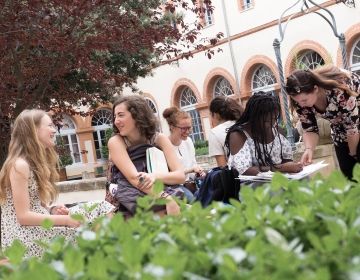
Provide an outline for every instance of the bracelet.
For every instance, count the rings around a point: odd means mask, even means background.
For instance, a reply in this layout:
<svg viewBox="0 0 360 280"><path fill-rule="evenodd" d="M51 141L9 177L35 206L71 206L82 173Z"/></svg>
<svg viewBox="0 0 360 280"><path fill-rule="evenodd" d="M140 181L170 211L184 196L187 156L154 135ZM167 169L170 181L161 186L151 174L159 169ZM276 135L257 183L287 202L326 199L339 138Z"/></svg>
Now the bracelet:
<svg viewBox="0 0 360 280"><path fill-rule="evenodd" d="M166 197L170 196L170 194L163 191L163 192L160 196L160 198L168 198Z"/></svg>
<svg viewBox="0 0 360 280"><path fill-rule="evenodd" d="M49 212L51 216L52 214L52 210L57 206L52 206L49 208Z"/></svg>
<svg viewBox="0 0 360 280"><path fill-rule="evenodd" d="M312 150L313 152L313 148L309 147L306 147L305 150Z"/></svg>

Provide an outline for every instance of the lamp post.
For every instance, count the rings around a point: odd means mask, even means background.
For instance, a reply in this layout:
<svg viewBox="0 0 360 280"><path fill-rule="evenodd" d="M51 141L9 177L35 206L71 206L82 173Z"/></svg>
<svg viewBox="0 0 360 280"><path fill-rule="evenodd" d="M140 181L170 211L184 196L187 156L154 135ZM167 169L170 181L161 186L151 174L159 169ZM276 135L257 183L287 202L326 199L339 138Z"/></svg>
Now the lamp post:
<svg viewBox="0 0 360 280"><path fill-rule="evenodd" d="M278 25L280 37L279 39L274 39L273 45L275 53L277 64L281 88L281 95L282 95L285 112L286 120L287 137L291 144L294 150L295 148L294 141L294 137L292 132L292 128L287 95L285 88L285 80L284 76L280 50L282 42L284 38L286 29L288 24L294 16L296 14L294 13L285 20L284 18L285 14L300 3L301 3L301 8L300 12L304 14L311 12L317 14L323 18L330 26L334 34L339 40L341 50L342 58L343 68L348 69L347 55L346 50L345 37L343 33L339 34L338 32L334 15L327 9L319 5L311 0L298 0L292 5L283 12L280 17L278 21ZM353 0L342 0L337 2L342 2L348 6L356 7ZM310 7L309 3L313 5L313 8Z"/></svg>

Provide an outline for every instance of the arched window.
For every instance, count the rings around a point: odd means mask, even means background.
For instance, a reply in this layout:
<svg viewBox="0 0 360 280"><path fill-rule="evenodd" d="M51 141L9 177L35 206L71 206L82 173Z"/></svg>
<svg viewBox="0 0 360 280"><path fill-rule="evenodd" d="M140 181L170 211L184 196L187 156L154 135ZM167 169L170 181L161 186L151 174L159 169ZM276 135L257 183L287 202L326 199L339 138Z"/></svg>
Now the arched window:
<svg viewBox="0 0 360 280"><path fill-rule="evenodd" d="M360 74L360 38L353 47L351 54L351 70L359 74Z"/></svg>
<svg viewBox="0 0 360 280"><path fill-rule="evenodd" d="M76 128L74 123L70 117L66 115L64 115L61 122L61 126L56 136L56 141L58 144L61 143L64 145L66 151L71 155L74 164L75 163L81 163L81 158L80 154L79 143L76 133Z"/></svg>
<svg viewBox="0 0 360 280"><path fill-rule="evenodd" d="M148 105L152 111L157 117L158 115L158 111L155 104L154 103L150 98L145 98L146 101Z"/></svg>
<svg viewBox="0 0 360 280"><path fill-rule="evenodd" d="M276 85L276 80L274 75L270 69L266 66L264 65L260 65L254 72L252 80L252 92L264 91L265 92L273 92L275 95L274 88L275 83Z"/></svg>
<svg viewBox="0 0 360 280"><path fill-rule="evenodd" d="M105 134L106 130L112 127L112 112L109 110L105 109L101 109L96 112L97 113L93 116L91 125L95 128L94 129L93 135L96 153L96 158L99 160L104 159L104 157L102 153L102 147L107 144L106 143L105 144L106 140Z"/></svg>
<svg viewBox="0 0 360 280"><path fill-rule="evenodd" d="M302 54L301 54L296 63L297 64L296 67L298 69L302 69L306 70L309 69L311 70L316 68L325 64L325 62L324 60L317 52L313 51L307 51Z"/></svg>
<svg viewBox="0 0 360 280"><path fill-rule="evenodd" d="M223 77L219 77L215 83L213 93L214 93L213 96L222 96L220 95L226 96L234 94L233 88L232 87L228 80Z"/></svg>
<svg viewBox="0 0 360 280"><path fill-rule="evenodd" d="M193 142L200 140L204 140L204 136L202 128L201 121L199 113L195 107L197 103L197 99L195 95L192 90L188 87L185 87L182 92L180 98L180 108L190 114L192 121L192 132L190 135L191 139L192 137Z"/></svg>

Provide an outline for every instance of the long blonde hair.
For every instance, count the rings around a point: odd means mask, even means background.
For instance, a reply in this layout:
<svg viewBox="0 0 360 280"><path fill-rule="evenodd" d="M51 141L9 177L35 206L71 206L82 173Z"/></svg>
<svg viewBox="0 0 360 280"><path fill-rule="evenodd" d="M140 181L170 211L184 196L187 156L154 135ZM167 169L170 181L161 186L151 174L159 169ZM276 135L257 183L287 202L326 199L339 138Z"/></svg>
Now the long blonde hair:
<svg viewBox="0 0 360 280"><path fill-rule="evenodd" d="M40 199L43 203L47 204L55 199L57 195L57 191L55 187L55 181L57 181L59 177L56 167L57 167L58 157L53 147L47 148L42 145L38 138L37 129L40 126L42 118L46 115L45 111L34 109L31 110L24 110L16 119L13 126L9 148L7 157L0 172L0 203L2 204L6 201L7 195L7 188L10 188L10 179L9 177L10 171L14 166L15 161L19 158L26 160L30 167L30 170L34 173L35 179L37 182Z"/></svg>

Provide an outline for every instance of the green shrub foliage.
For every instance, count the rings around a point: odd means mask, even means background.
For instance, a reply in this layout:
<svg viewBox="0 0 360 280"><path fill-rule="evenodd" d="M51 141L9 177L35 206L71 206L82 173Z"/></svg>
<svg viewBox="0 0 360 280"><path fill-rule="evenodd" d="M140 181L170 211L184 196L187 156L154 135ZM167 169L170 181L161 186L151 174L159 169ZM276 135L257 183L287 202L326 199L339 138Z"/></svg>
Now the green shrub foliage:
<svg viewBox="0 0 360 280"><path fill-rule="evenodd" d="M139 200L140 208L135 218L125 221L119 214L110 219L100 219L90 227L84 227L79 234L76 245L66 243L60 238L47 245L48 249L42 260L34 259L20 261L23 251L21 244L15 243L6 253L12 263L0 267L1 279L270 279L319 279L360 279L360 186L360 166L355 166L355 182L347 181L339 172L335 172L325 179L319 176L307 181L290 181L277 173L272 182L254 190L243 186L240 193L242 202L233 201L232 205L212 204L210 208L202 209L198 203L189 208L182 204L182 216L160 218L145 209L156 203L148 197Z"/></svg>

